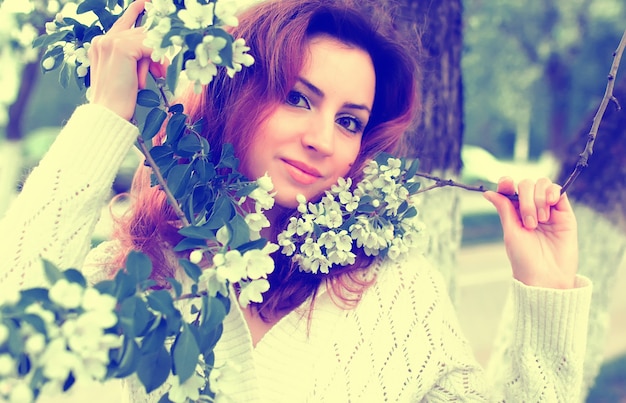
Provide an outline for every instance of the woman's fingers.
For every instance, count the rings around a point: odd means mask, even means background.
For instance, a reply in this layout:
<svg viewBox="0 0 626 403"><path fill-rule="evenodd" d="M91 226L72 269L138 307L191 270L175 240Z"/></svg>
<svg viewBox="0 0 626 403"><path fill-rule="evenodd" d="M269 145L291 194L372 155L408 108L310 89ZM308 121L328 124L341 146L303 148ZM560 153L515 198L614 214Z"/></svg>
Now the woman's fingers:
<svg viewBox="0 0 626 403"><path fill-rule="evenodd" d="M135 0L130 4L124 12L113 25L108 32L113 33L129 29L135 27L136 22L140 15L144 12L146 0Z"/></svg>

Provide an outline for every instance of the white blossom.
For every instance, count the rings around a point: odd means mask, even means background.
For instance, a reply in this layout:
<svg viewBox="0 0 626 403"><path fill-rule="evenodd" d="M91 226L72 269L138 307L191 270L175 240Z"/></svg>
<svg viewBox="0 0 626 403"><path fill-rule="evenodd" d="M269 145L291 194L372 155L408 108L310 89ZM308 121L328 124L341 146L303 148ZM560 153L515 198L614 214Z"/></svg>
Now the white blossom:
<svg viewBox="0 0 626 403"><path fill-rule="evenodd" d="M245 259L238 250L230 250L225 253L215 255L214 258L215 269L217 272L219 278L225 279L233 283L238 282L247 276Z"/></svg>
<svg viewBox="0 0 626 403"><path fill-rule="evenodd" d="M60 279L50 288L49 297L51 301L66 309L74 309L79 307L81 303L84 290L82 286L76 283L72 283L65 279Z"/></svg>
<svg viewBox="0 0 626 403"><path fill-rule="evenodd" d="M147 16L145 26L150 28L159 23L160 19L167 17L176 12L176 7L172 0L154 0L145 3L145 7L146 15Z"/></svg>
<svg viewBox="0 0 626 403"><path fill-rule="evenodd" d="M165 35L171 30L171 19L167 17L164 17L159 19L157 24L153 27L147 30L146 37L142 43L146 46L152 48L151 59L155 62L161 62L169 54L175 51L174 45L163 48L162 45Z"/></svg>
<svg viewBox="0 0 626 403"><path fill-rule="evenodd" d="M168 393L169 400L175 403L183 403L188 401L188 399L192 401L197 401L199 397L199 389L205 385L205 381L204 378L196 373L193 373L184 383L180 384L180 378L175 375L171 377L171 387Z"/></svg>
<svg viewBox="0 0 626 403"><path fill-rule="evenodd" d="M251 49L245 45L245 39L241 38L236 39L232 44L233 50L233 56L232 63L233 67L227 67L227 73L230 78L233 78L236 73L241 71L244 66L248 67L252 65L255 60L253 56L247 53Z"/></svg>
<svg viewBox="0 0 626 403"><path fill-rule="evenodd" d="M214 4L213 2L206 4L201 4L196 0L185 0L184 3L185 8L178 11L178 16L183 22L186 28L193 29L201 29L213 24L214 10Z"/></svg>
<svg viewBox="0 0 626 403"><path fill-rule="evenodd" d="M215 6L215 15L223 24L234 27L238 26L238 20L236 16L238 6L236 1L222 1L217 2Z"/></svg>
<svg viewBox="0 0 626 403"><path fill-rule="evenodd" d="M13 387L9 396L9 403L29 403L34 401L34 395L32 390L26 379L17 382Z"/></svg>
<svg viewBox="0 0 626 403"><path fill-rule="evenodd" d="M253 280L247 283L242 283L240 293L238 298L239 304L243 307L247 307L250 302L255 302L259 303L263 301L262 293L266 292L270 287L269 281L263 278L255 280Z"/></svg>

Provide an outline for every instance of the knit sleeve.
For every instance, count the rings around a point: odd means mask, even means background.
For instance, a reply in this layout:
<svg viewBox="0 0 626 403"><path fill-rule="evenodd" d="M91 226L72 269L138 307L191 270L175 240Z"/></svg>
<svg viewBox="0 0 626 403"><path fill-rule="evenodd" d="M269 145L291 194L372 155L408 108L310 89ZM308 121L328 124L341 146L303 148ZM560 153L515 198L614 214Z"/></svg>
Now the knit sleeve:
<svg viewBox="0 0 626 403"><path fill-rule="evenodd" d="M450 359L445 364L447 368L425 398L428 402L467 401L511 402L525 401L540 402L578 402L581 386L586 340L586 332L591 292L591 285L587 279L580 277L577 281L577 288L570 290L553 290L527 286L514 280L509 308L505 311L509 317L504 322L511 326L502 327L502 331L508 332L507 343L494 355L488 373L478 366L465 339L458 337L461 333L456 320L440 319L445 322L442 339ZM455 317L451 303L448 315Z"/></svg>
<svg viewBox="0 0 626 403"><path fill-rule="evenodd" d="M24 184L22 190L0 222L0 233L2 237L0 244L0 287L24 288L44 284L42 257L63 269L72 267L79 268L91 246L91 236L101 210L109 196L112 183L119 168L137 135L137 128L109 110L97 105L85 105L78 107L38 166L31 173Z"/></svg>
<svg viewBox="0 0 626 403"><path fill-rule="evenodd" d="M592 285L587 278L579 276L576 281L576 288L569 290L555 290L527 286L520 282L514 280L509 298L504 310L504 316L496 339L502 342L494 347L487 373L493 384L499 401L519 401L519 396L525 396L524 401L552 401L575 402L580 400L584 360L586 347L589 310L591 301Z"/></svg>

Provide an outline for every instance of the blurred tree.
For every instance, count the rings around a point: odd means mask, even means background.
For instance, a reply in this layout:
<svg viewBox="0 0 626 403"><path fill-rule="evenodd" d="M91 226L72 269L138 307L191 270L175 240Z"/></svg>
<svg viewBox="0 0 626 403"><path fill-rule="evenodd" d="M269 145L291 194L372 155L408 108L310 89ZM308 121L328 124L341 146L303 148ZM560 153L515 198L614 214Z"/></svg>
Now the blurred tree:
<svg viewBox="0 0 626 403"><path fill-rule="evenodd" d="M523 157L540 154L546 147L556 154L561 154L574 128L578 126L580 117L585 115L593 105L579 100L587 100L600 93L603 87L591 78L605 75L606 65L610 64L610 55L622 32L626 13L626 4L620 0L549 0L527 3L508 0L489 1L479 0L465 0L466 12L466 51L463 63L466 88L467 131L466 136L469 142L482 146L499 155ZM501 133L515 133L512 141L503 141Z"/></svg>
<svg viewBox="0 0 626 403"><path fill-rule="evenodd" d="M619 110L610 104L600 125L588 167L584 169L569 189L568 194L575 210L579 227L580 259L580 273L590 278L594 284L585 369L585 393L592 387L603 360L604 347L610 324L608 313L618 268L626 253L626 109ZM567 155L562 164L559 182L563 184L576 164L579 154L584 148L595 112L585 118L574 140L566 149ZM622 105L626 107L626 78L622 78L617 84L613 93ZM626 66L622 62L621 71L626 71Z"/></svg>
<svg viewBox="0 0 626 403"><path fill-rule="evenodd" d="M422 108L417 125L406 134L402 146L402 154L420 159L420 170L432 173L442 177L457 177L461 168L460 152L463 134L463 102L461 68L462 38L462 9L461 0L383 0L397 7L395 17L399 29L418 43L421 50L419 60L421 68L419 82L421 93ZM431 259L439 268L448 282L451 295L455 293L454 279L457 265L456 258L460 243L462 230L458 188L441 188L420 195L419 200L422 219L426 225L430 241L427 253Z"/></svg>
<svg viewBox="0 0 626 403"><path fill-rule="evenodd" d="M2 215L14 195L16 183L21 169L21 158L20 142L23 137L22 123L23 116L34 88L37 75L39 53L31 47L31 42L44 31L44 24L43 15L47 10L36 8L31 3L4 0L0 5L0 64L3 70L0 81L4 90L0 104L0 112L3 116L0 120L0 215Z"/></svg>

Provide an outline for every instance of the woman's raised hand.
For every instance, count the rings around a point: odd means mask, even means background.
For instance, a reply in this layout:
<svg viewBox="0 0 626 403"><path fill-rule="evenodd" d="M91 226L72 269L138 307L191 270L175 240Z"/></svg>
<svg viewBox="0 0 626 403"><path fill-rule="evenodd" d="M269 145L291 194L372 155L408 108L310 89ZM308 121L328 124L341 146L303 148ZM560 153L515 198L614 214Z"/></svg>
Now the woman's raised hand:
<svg viewBox="0 0 626 403"><path fill-rule="evenodd" d="M560 195L560 186L545 178L537 181L523 180L516 186L520 202L513 202L502 194L514 194L516 190L513 180L509 178L502 178L498 184L497 192L489 191L484 193L485 198L496 207L503 227L505 248L512 267L514 277L526 285L540 287L565 289L574 287L578 261L577 223L566 194Z"/></svg>
<svg viewBox="0 0 626 403"><path fill-rule="evenodd" d="M153 62L150 58L152 49L143 44L146 35L143 28L135 28L135 23L140 14L144 11L146 0L135 0L106 34L95 38L89 50L91 86L91 103L99 104L108 108L128 120L132 118L135 108L137 90L145 87L147 74L149 70L158 77L164 77L166 68L161 64Z"/></svg>

